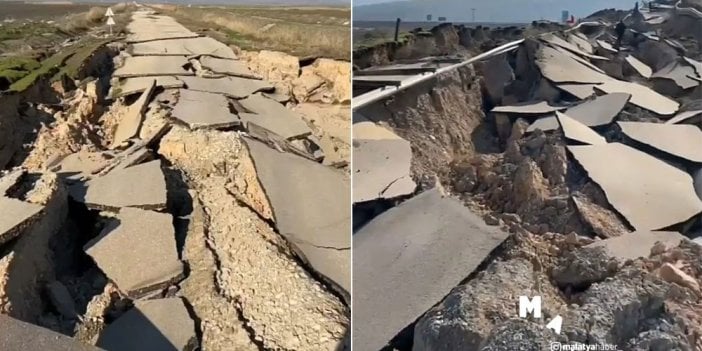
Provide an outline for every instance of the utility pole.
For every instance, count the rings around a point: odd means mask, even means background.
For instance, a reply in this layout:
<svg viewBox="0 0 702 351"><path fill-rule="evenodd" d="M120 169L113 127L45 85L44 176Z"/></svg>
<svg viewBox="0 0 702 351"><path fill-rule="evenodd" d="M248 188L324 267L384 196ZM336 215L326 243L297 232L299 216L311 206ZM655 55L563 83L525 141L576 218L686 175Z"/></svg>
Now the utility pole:
<svg viewBox="0 0 702 351"><path fill-rule="evenodd" d="M472 22L475 23L476 19L475 14L476 10L475 8L471 8L472 14Z"/></svg>
<svg viewBox="0 0 702 351"><path fill-rule="evenodd" d="M394 37L394 41L397 42L399 38L399 32L401 20L400 18L397 18L396 23Z"/></svg>

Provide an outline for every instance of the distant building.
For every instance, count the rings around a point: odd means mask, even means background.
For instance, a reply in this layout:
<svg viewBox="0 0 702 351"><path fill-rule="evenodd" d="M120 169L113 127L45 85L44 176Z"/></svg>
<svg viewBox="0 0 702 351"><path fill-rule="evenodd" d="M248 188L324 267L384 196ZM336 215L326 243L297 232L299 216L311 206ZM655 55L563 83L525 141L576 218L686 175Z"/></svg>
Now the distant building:
<svg viewBox="0 0 702 351"><path fill-rule="evenodd" d="M568 10L563 10L562 13L561 22L563 23L567 23L569 19L570 15Z"/></svg>
<svg viewBox="0 0 702 351"><path fill-rule="evenodd" d="M430 22L431 20L432 22L432 16L433 15L429 14L426 16L426 20Z"/></svg>
<svg viewBox="0 0 702 351"><path fill-rule="evenodd" d="M438 17L438 21L440 22L444 22L448 19L445 17Z"/></svg>

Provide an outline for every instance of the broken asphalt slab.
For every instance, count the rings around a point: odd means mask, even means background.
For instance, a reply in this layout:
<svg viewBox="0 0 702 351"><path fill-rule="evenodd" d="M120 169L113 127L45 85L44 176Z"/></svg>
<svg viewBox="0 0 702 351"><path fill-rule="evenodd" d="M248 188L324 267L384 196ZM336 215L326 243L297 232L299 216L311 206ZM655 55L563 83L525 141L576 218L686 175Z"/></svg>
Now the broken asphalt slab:
<svg viewBox="0 0 702 351"><path fill-rule="evenodd" d="M24 322L0 313L0 350L7 351L99 351L104 350L94 346L82 343L78 340L36 325Z"/></svg>
<svg viewBox="0 0 702 351"><path fill-rule="evenodd" d="M170 116L184 122L190 129L211 128L227 128L242 124L237 115L231 113L228 99L223 95L183 89L179 89L180 96Z"/></svg>
<svg viewBox="0 0 702 351"><path fill-rule="evenodd" d="M657 242L661 242L667 247L677 247L686 237L677 232L655 231L637 231L630 233L626 233L619 236L595 242L585 247L602 247L612 257L622 262L629 260L634 260L641 257L646 258L650 256L651 250Z"/></svg>
<svg viewBox="0 0 702 351"><path fill-rule="evenodd" d="M647 65L631 55L627 55L625 59L627 63L639 73L642 77L647 78L647 79L652 77L653 72L650 66Z"/></svg>
<svg viewBox="0 0 702 351"><path fill-rule="evenodd" d="M541 101L539 102L532 102L514 105L504 106L499 106L492 109L491 112L496 113L521 114L531 115L552 113L553 112L566 109L563 107L558 107L550 106L546 101Z"/></svg>
<svg viewBox="0 0 702 351"><path fill-rule="evenodd" d="M2 196L0 200L0 244L5 243L17 237L29 225L42 214L43 206L22 201L15 199Z"/></svg>
<svg viewBox="0 0 702 351"><path fill-rule="evenodd" d="M9 190L16 186L19 181L27 172L23 169L19 168L14 170L7 172L4 176L0 177L0 197L5 196Z"/></svg>
<svg viewBox="0 0 702 351"><path fill-rule="evenodd" d="M487 258L489 254L507 238L508 234L495 227L487 226L484 221L455 199L444 196L440 189L436 188L419 195L380 215L357 232L353 238L353 258L354 282L353 309L354 319L364 323L353 323L354 350L365 351L376 351L381 349L404 328L412 323L434 305L440 301Z"/></svg>
<svg viewBox="0 0 702 351"><path fill-rule="evenodd" d="M253 79L261 79L261 77L250 70L244 62L231 59L225 59L203 56L199 60L203 68L208 69L215 73Z"/></svg>
<svg viewBox="0 0 702 351"><path fill-rule="evenodd" d="M697 163L702 163L702 130L693 125L681 124L668 124L637 122L617 122L624 134L635 141L645 144L664 152Z"/></svg>
<svg viewBox="0 0 702 351"><path fill-rule="evenodd" d="M610 124L623 109L631 98L631 94L621 93L614 93L595 97L594 99L584 101L577 105L568 108L563 113L583 124L589 127L593 127ZM527 132L532 132L538 129L545 131L557 129L559 125L554 115L537 120L528 127Z"/></svg>
<svg viewBox="0 0 702 351"><path fill-rule="evenodd" d="M584 144L596 145L597 144L605 144L607 143L606 139L584 124L565 114L556 112L556 117L563 131L564 135L567 139L574 140Z"/></svg>
<svg viewBox="0 0 702 351"><path fill-rule="evenodd" d="M136 56L134 57L126 57L121 67L118 67L113 74L114 77L132 77L159 76L178 75L185 76L194 75L194 73L184 69L189 63L185 56Z"/></svg>
<svg viewBox="0 0 702 351"><path fill-rule="evenodd" d="M415 191L416 185L410 175L410 169L412 154L410 143L389 130L370 121L357 114L354 116L353 133L354 137L353 146L353 177L354 181L353 192L353 202L358 203L380 199L389 199L410 194Z"/></svg>
<svg viewBox="0 0 702 351"><path fill-rule="evenodd" d="M113 149L122 144L127 140L137 135L141 126L143 119L143 115L154 91L156 84L156 80L152 80L149 84L146 90L143 91L138 99L132 104L128 106L116 129L113 139L111 148Z"/></svg>
<svg viewBox="0 0 702 351"><path fill-rule="evenodd" d="M601 145L575 146L567 147L577 161L585 170L590 178L602 188L610 204L637 230L659 230L686 221L702 212L702 202L695 194L692 177L688 174L652 156L620 143L612 143Z"/></svg>
<svg viewBox="0 0 702 351"><path fill-rule="evenodd" d="M166 201L166 184L159 160L150 162L115 171L101 177L95 178L85 183L76 184L69 188L71 197L76 201L86 203L89 208L104 210L113 210L125 207L137 207L145 209L161 209L165 207Z"/></svg>
<svg viewBox="0 0 702 351"><path fill-rule="evenodd" d="M300 250L299 254L308 261L313 269L322 274L343 289L342 293L347 296L350 292L350 254L351 241L348 234L351 230L351 204L349 179L339 172L315 162L293 155L277 151L260 142L248 138L244 138L254 164L259 181L270 203L276 226L280 234ZM346 262L337 266L329 266L328 262ZM309 246L313 251L305 251ZM343 259L337 256L343 253Z"/></svg>
<svg viewBox="0 0 702 351"><path fill-rule="evenodd" d="M186 56L207 55L227 59L236 59L237 57L232 50L227 45L209 37L198 37L194 38L171 39L163 40L158 40L132 44L130 51L133 56Z"/></svg>
<svg viewBox="0 0 702 351"><path fill-rule="evenodd" d="M140 77L124 78L120 80L112 90L112 97L114 98L143 92L149 88L153 80L156 80L156 87L160 87L167 89L180 88L184 86L183 82L173 76L152 76L148 77Z"/></svg>
<svg viewBox="0 0 702 351"><path fill-rule="evenodd" d="M655 91L650 88L639 84L611 79L602 84L594 86L596 89L608 94L615 93L627 93L632 95L630 102L631 103L660 115L665 116L673 115L678 111L680 104L676 101Z"/></svg>
<svg viewBox="0 0 702 351"><path fill-rule="evenodd" d="M166 298L141 301L137 301L132 309L125 313L112 323L107 326L98 339L97 345L109 351L179 351L188 350L187 346L196 338L194 321L191 319L184 303L180 298Z"/></svg>
<svg viewBox="0 0 702 351"><path fill-rule="evenodd" d="M114 282L121 291L133 298L137 298L155 290L161 289L180 278L183 274L183 263L178 259L172 215L132 208L123 208L117 215L116 219L107 224L99 236L86 244L84 250L91 257L110 280Z"/></svg>
<svg viewBox="0 0 702 351"><path fill-rule="evenodd" d="M275 87L271 84L261 80L245 78L235 77L209 78L184 76L178 78L183 81L188 89L205 92L222 94L235 99L243 99L254 93L261 91L273 91Z"/></svg>
<svg viewBox="0 0 702 351"><path fill-rule="evenodd" d="M311 134L311 130L301 116L278 102L258 94L254 94L245 99L237 101L247 112L239 112L240 119L247 124L253 123L280 136L285 139L307 136Z"/></svg>
<svg viewBox="0 0 702 351"><path fill-rule="evenodd" d="M110 158L107 153L101 152L91 152L82 150L78 152L70 154L59 160L50 164L47 168L65 179L76 181L77 180L86 179L90 178L108 166L110 162Z"/></svg>

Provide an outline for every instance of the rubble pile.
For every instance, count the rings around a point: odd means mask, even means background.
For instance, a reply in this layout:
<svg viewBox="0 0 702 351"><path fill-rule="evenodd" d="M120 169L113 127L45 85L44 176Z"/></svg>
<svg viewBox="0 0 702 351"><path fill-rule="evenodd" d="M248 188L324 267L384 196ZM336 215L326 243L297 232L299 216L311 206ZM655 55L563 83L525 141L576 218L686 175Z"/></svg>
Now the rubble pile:
<svg viewBox="0 0 702 351"><path fill-rule="evenodd" d="M514 350L544 350L553 343L614 344L621 349L693 350L702 347L700 320L702 201L700 194L702 123L699 39L670 29L676 21L693 21L698 27L702 18L679 3L618 13L602 12L569 29L535 35L513 41L461 63L434 58L357 70L353 88L362 106L354 110L354 130L372 131L354 135L354 183L364 185L364 197L354 198L354 212L365 215L363 223L355 223L354 250L355 286L380 286L393 291L393 300L406 301L402 307L384 301L379 293L367 296L355 295L354 311L372 308L375 317L406 314L400 322L387 317L386 327L354 325L356 335L372 335L354 340L361 350L378 350L387 345L400 350ZM462 201L464 211L482 216L481 221L460 224L458 218L431 212L413 205L436 191L443 188L439 201ZM542 319L518 318L518 296L542 296ZM403 210L405 217L419 220L411 229L389 218ZM546 327L547 322L558 315L564 320L560 334ZM619 46L614 26L621 18L627 27ZM370 154L386 156L393 170L373 160ZM454 253L464 238L470 238L473 245ZM429 253L436 247L445 247L444 256ZM433 283L448 278L453 287ZM475 264L464 264L464 254ZM403 258L385 262L387 256Z"/></svg>
<svg viewBox="0 0 702 351"><path fill-rule="evenodd" d="M275 84L263 79L261 68L239 58L233 49L213 39L195 34L170 18L143 7L132 15L124 40L111 45L116 49L109 93L106 97L104 81L86 79L56 105L29 104L33 112L51 116L13 158L14 169L0 175L0 211L4 214L0 223L0 313L11 316L0 321L17 335L0 340L7 347L38 325L72 337L56 338L66 349L145 350L247 350L270 349L303 350L340 350L347 347L350 312L350 179L342 130L325 130L330 120L315 113L334 108L343 115L342 82L320 84L310 91L277 89L300 77L282 79ZM285 101L304 102L316 93L322 94L316 102L336 105L304 107L305 117ZM333 71L336 65L321 61L309 67L316 73ZM38 344L55 337L49 330L39 328Z"/></svg>

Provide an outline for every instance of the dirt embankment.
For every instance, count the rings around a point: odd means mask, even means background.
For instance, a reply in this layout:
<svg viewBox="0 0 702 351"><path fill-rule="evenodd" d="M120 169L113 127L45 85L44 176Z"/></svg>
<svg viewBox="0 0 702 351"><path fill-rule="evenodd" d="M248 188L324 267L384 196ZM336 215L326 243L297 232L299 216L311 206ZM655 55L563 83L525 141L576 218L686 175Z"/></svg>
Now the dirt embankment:
<svg viewBox="0 0 702 351"><path fill-rule="evenodd" d="M384 65L397 61L418 59L430 56L442 56L447 55L468 57L488 50L514 40L517 40L529 35L562 29L561 25L555 23L535 22L526 27L513 26L492 28L479 26L475 27L445 23L426 31L419 28L403 35L399 42L388 42L368 47L356 49L353 53L353 61L355 69L362 69L374 66Z"/></svg>

